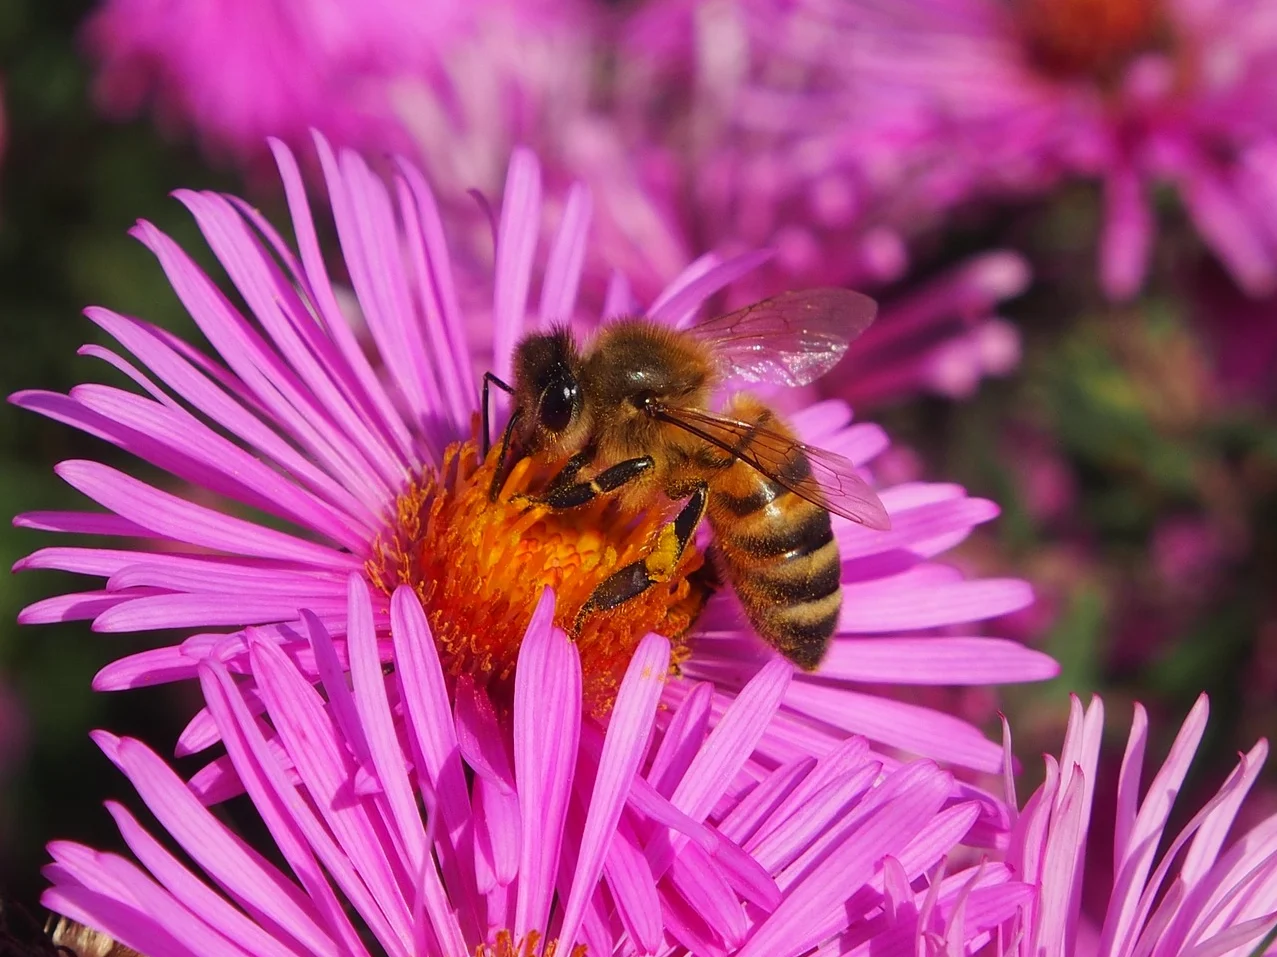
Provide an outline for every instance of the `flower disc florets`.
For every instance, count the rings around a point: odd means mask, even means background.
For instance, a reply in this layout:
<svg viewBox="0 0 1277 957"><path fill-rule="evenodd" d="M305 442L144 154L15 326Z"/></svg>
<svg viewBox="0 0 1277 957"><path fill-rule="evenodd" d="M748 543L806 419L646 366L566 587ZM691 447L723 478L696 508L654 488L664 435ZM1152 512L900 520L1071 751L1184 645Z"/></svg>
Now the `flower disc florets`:
<svg viewBox="0 0 1277 957"><path fill-rule="evenodd" d="M509 700L501 687L510 684L523 635L545 587L556 594L555 623L571 633L576 616L596 586L614 572L641 558L668 517L657 507L637 515L625 513L608 498L562 513L517 498L541 490L554 471L525 458L514 465L496 503L488 499L497 454L480 464L475 441L450 446L439 471L427 471L399 496L394 525L379 537L366 568L372 582L388 595L402 583L411 585L425 608L445 671L454 678L467 673L486 685L495 700ZM588 710L600 717L607 715L633 651L645 634L656 632L671 640L674 667L690 654L685 635L705 604L710 589L694 575L704 565L701 551L690 545L673 576L618 608L586 616L575 638L583 666L583 689Z"/></svg>

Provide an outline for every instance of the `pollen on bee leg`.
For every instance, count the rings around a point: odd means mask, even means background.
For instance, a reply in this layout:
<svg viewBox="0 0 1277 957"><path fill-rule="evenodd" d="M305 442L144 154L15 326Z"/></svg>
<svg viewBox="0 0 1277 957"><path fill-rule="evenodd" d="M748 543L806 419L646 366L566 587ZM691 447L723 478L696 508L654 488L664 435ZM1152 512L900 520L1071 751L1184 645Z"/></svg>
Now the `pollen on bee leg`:
<svg viewBox="0 0 1277 957"><path fill-rule="evenodd" d="M555 623L575 638L581 656L585 708L600 718L608 713L635 647L651 631L671 638L675 666L689 655L686 635L709 595L709 588L692 577L705 560L693 544L674 562L665 511L655 507L638 514L622 512L614 498L604 496L580 508L557 512L525 500L545 487L556 469L524 459L513 465L496 503L489 500L496 455L480 464L475 441L450 446L440 469L424 473L405 488L396 502L392 522L376 541L366 567L370 582L386 595L405 582L413 587L425 609L444 669L452 677L470 674L498 701L507 700L520 643L542 591L549 586L556 594ZM662 561L663 580L623 605L583 615L574 633L577 614L598 585L620 569L651 554Z"/></svg>

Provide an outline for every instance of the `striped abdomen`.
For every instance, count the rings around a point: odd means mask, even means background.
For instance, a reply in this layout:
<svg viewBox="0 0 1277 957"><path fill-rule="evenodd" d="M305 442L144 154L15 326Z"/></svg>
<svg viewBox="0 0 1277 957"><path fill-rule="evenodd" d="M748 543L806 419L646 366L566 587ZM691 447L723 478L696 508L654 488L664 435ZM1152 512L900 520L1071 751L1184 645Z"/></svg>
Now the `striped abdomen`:
<svg viewBox="0 0 1277 957"><path fill-rule="evenodd" d="M788 491L783 486L745 463L736 460L711 481L708 515L724 571L740 599L749 620L760 635L798 666L811 671L819 665L838 621L841 604L841 566L828 511ZM794 448L785 466L785 477L793 482L808 475L811 467L803 451Z"/></svg>

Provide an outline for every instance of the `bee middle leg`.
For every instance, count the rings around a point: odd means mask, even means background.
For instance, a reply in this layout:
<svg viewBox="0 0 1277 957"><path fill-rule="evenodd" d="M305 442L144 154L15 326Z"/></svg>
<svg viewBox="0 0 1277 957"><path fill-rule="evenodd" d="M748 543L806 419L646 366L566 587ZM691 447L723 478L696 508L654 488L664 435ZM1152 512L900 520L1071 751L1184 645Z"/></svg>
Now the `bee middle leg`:
<svg viewBox="0 0 1277 957"><path fill-rule="evenodd" d="M649 455L623 461L604 470L592 479L581 482L570 481L585 463L575 463L575 457L566 464L564 471L572 470L565 480L563 473L556 477L543 495L523 498L528 504L545 506L557 510L575 508L587 504L599 495L613 492L649 471L654 465L654 461Z"/></svg>
<svg viewBox="0 0 1277 957"><path fill-rule="evenodd" d="M668 581L705 514L708 500L708 486L700 483L694 489L675 519L664 526L659 533L655 546L647 555L612 574L595 588L576 616L572 631L579 632L584 619L594 612L614 608L638 596L655 584Z"/></svg>

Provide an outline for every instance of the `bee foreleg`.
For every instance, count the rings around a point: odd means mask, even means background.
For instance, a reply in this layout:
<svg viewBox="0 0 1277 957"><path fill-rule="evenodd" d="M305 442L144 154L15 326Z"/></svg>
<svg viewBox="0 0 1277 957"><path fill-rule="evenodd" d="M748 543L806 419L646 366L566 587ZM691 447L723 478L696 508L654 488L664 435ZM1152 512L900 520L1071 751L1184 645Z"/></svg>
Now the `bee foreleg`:
<svg viewBox="0 0 1277 957"><path fill-rule="evenodd" d="M557 478L543 496L529 497L527 501L531 504L546 506L556 510L575 508L588 503L601 494L609 493L638 478L654 466L654 461L651 457L646 456L623 461L604 470L591 480L581 482L559 484Z"/></svg>
<svg viewBox="0 0 1277 957"><path fill-rule="evenodd" d="M490 404L489 399L489 384L495 384L508 394L513 394L515 389L488 370L484 375L483 379L481 409L482 413L481 420L482 435L481 440L483 458L486 458L491 446L489 411ZM507 436L509 431L509 426L507 426Z"/></svg>
<svg viewBox="0 0 1277 957"><path fill-rule="evenodd" d="M696 487L674 520L662 527L652 550L642 559L624 567L611 575L597 586L578 612L574 624L574 631L579 631L582 623L589 614L614 608L638 596L655 584L668 580L676 568L689 542L704 516L708 500L708 486L701 484Z"/></svg>
<svg viewBox="0 0 1277 957"><path fill-rule="evenodd" d="M588 446L569 458L560 470L549 483L545 495L570 485L583 468L592 461L596 453L594 448Z"/></svg>

